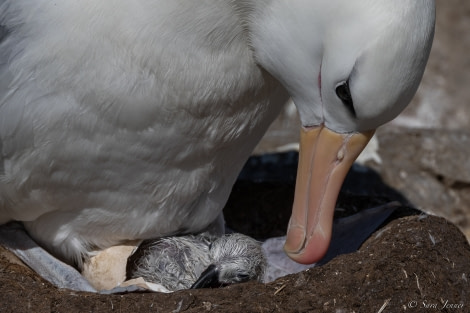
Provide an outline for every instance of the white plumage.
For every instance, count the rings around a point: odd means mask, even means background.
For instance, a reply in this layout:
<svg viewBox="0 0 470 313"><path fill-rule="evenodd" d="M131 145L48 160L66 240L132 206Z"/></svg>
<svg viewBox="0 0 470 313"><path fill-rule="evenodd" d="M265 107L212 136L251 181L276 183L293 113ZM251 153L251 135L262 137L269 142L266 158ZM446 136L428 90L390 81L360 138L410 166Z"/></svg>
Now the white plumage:
<svg viewBox="0 0 470 313"><path fill-rule="evenodd" d="M202 231L212 224L220 232L221 211L241 166L290 95L296 104L304 126L323 126L340 133L370 130L391 119L407 104L417 88L429 53L434 22L434 2L430 0L371 1L319 0L310 1L256 0L223 1L203 0L104 0L100 1L2 0L0 4L1 43L0 52L0 224L15 219L23 222L33 238L62 259L78 265L92 252L126 240L151 238ZM335 92L338 84L349 79L356 116L352 116Z"/></svg>

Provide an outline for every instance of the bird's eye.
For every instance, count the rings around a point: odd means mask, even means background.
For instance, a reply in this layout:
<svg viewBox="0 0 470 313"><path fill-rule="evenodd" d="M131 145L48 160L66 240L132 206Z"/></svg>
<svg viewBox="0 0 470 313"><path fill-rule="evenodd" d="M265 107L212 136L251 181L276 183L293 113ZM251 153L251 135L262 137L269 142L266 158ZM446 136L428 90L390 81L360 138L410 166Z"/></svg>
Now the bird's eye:
<svg viewBox="0 0 470 313"><path fill-rule="evenodd" d="M239 281L245 281L249 280L250 276L247 274L241 273L239 273L236 275Z"/></svg>
<svg viewBox="0 0 470 313"><path fill-rule="evenodd" d="M340 83L336 88L336 93L343 103L354 117L356 117L356 114L349 86L349 81L347 81Z"/></svg>

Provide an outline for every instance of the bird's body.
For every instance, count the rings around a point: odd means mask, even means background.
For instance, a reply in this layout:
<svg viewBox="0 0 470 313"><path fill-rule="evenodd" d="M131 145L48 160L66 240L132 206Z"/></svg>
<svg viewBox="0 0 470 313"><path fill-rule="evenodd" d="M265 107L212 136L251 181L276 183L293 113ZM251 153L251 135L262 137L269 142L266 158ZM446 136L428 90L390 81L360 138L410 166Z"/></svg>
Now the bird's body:
<svg viewBox="0 0 470 313"><path fill-rule="evenodd" d="M170 291L174 291L184 289L189 289L197 280L202 273L211 262L209 247L212 237L201 235L196 236L190 235L177 237L167 237L155 240L144 241L135 252L127 261L126 272L127 279L143 278L147 282L158 284Z"/></svg>
<svg viewBox="0 0 470 313"><path fill-rule="evenodd" d="M124 240L154 238L168 235L201 231L219 215L239 171L252 150L287 99L287 95L269 75L256 65L240 22L226 1L147 1L135 1L132 6L126 1L64 1L57 3L50 1L3 1L1 20L11 32L2 41L0 128L2 150L0 190L0 223L13 219L23 221L34 238L69 262L78 262L86 251L107 247ZM73 16L79 8L83 15ZM47 18L46 12L55 18Z"/></svg>
<svg viewBox="0 0 470 313"><path fill-rule="evenodd" d="M301 146L301 157L295 202L285 250L299 262L311 262L325 254L331 234L332 208L345 172L372 134L368 132L394 117L406 106L419 84L431 46L434 23L434 0L361 1L331 0L294 1L274 0L150 0L54 1L2 0L0 4L0 176L0 223L15 220L23 221L32 237L63 260L78 264L92 252L126 240L143 239L202 231L219 216L239 171L252 150L290 95L294 100L304 127ZM309 144L319 137L320 144Z"/></svg>

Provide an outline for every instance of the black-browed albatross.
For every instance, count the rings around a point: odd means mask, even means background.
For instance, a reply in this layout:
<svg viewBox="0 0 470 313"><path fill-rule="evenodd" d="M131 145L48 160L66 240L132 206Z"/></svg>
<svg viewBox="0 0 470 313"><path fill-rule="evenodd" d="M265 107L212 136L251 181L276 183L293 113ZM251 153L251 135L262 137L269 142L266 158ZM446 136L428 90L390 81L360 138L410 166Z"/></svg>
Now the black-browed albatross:
<svg viewBox="0 0 470 313"><path fill-rule="evenodd" d="M0 222L21 221L35 241L61 259L78 266L94 252L125 241L201 232L223 233L222 210L239 171L255 146L289 97L294 100L301 120L300 160L292 216L288 226L285 250L290 257L301 264L315 262L325 254L330 240L334 205L340 186L349 167L379 126L392 119L409 103L422 77L432 43L435 14L434 0L309 0L173 0L98 1L2 0L0 4L1 39L0 44Z"/></svg>

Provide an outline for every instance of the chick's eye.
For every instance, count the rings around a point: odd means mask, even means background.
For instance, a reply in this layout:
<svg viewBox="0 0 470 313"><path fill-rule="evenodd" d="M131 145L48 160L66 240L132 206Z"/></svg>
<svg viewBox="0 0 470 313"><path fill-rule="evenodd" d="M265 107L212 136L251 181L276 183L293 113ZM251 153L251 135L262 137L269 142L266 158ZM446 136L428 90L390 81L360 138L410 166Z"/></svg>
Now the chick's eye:
<svg viewBox="0 0 470 313"><path fill-rule="evenodd" d="M352 99L348 81L347 81L340 83L336 88L336 93L338 97L343 103L353 116L356 117L356 113L354 107L353 101Z"/></svg>
<svg viewBox="0 0 470 313"><path fill-rule="evenodd" d="M248 274L244 273L239 273L236 275L239 281L245 281L249 280L250 276Z"/></svg>

